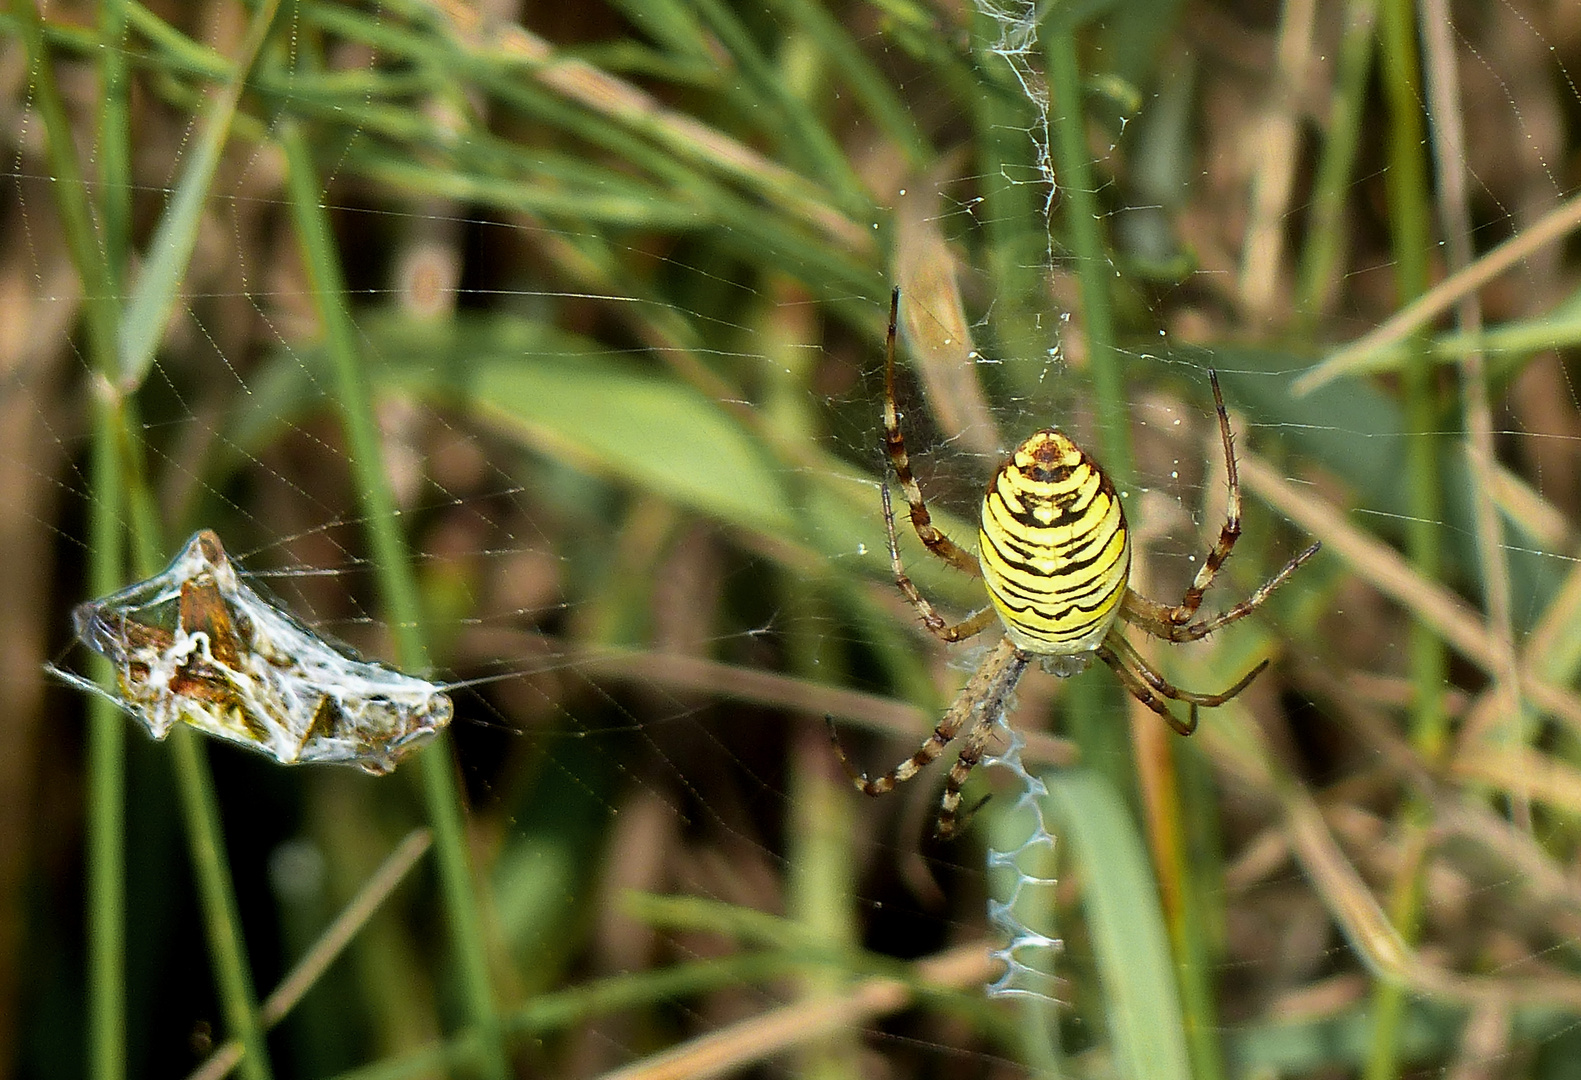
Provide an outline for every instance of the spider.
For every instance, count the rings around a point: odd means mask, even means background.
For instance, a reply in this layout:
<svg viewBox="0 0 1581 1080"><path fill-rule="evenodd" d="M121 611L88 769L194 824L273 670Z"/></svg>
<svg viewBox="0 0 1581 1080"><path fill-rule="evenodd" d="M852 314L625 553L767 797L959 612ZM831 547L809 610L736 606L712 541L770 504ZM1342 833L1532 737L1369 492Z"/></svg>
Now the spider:
<svg viewBox="0 0 1581 1080"><path fill-rule="evenodd" d="M1020 677L1034 657L1056 676L1067 677L1086 669L1094 655L1112 668L1127 691L1184 736L1197 728L1198 708L1219 706L1242 692L1269 663L1265 659L1223 693L1204 694L1178 689L1150 666L1120 632L1125 621L1158 638L1174 642L1198 640L1248 615L1321 547L1314 542L1245 600L1219 615L1196 620L1204 595L1241 534L1240 495L1229 421L1215 371L1209 372L1227 468L1229 505L1219 538L1179 604L1167 605L1145 598L1129 587L1131 552L1128 525L1113 483L1090 456L1057 429L1038 430L1021 443L994 475L983 498L976 558L934 526L909 462L895 395L895 345L899 288L893 290L887 338L883 426L886 452L909 508L910 523L924 546L938 558L986 583L990 605L951 625L918 590L901 563L888 482L882 486L882 503L894 580L931 634L948 643L972 638L999 621L1005 630L927 740L910 758L874 779L855 767L841 746L831 717L826 719L836 753L858 789L873 797L888 793L933 761L966 729L964 745L947 778L935 830L941 840L957 832L962 785L978 763ZM1175 716L1167 701L1187 704L1187 720Z"/></svg>

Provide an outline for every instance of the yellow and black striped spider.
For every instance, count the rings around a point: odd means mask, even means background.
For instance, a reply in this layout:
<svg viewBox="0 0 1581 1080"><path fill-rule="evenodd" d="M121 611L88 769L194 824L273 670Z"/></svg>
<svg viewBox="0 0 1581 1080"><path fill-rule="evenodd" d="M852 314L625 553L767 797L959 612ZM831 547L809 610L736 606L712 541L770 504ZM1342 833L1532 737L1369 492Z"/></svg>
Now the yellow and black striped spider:
<svg viewBox="0 0 1581 1080"><path fill-rule="evenodd" d="M1266 659L1221 694L1200 694L1179 689L1151 668L1121 633L1121 622L1131 623L1149 635L1174 642L1198 640L1251 613L1321 546L1313 543L1247 599L1221 614L1195 622L1204 594L1240 536L1240 493L1229 422L1215 372L1209 371L1227 467L1229 505L1217 543L1177 606L1150 601L1130 588L1131 550L1127 520L1114 486L1096 462L1065 435L1055 429L1038 430L1019 445L989 483L982 503L977 557L973 557L934 526L909 462L895 397L895 343L899 288L893 291L886 349L884 445L909 508L910 523L927 550L956 568L984 580L991 604L956 624L950 624L917 589L902 566L888 484L882 487L882 503L895 582L931 633L947 642L965 640L1001 621L1006 635L988 654L926 742L911 757L880 777L870 778L851 763L828 721L836 752L858 789L871 796L886 794L934 760L966 728L964 747L947 777L935 835L947 839L956 831L962 785L978 762L1016 684L1033 657L1061 678L1083 671L1095 655L1114 670L1126 690L1185 736L1196 730L1198 706L1217 707L1240 693L1267 665ZM1168 699L1188 705L1188 718L1182 721L1168 708Z"/></svg>

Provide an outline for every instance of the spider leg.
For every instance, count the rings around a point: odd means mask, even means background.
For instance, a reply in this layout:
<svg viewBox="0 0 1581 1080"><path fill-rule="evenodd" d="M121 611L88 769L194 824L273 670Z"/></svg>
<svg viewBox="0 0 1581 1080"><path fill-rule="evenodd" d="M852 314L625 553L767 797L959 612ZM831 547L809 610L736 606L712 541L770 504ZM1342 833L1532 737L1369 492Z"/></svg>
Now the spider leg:
<svg viewBox="0 0 1581 1080"><path fill-rule="evenodd" d="M886 341L885 395L883 419L885 449L909 507L910 521L919 539L933 554L975 578L982 575L976 558L952 541L933 524L920 489L911 470L909 458L901 428L895 390L895 349L900 291L898 286L892 290L890 313Z"/></svg>
<svg viewBox="0 0 1581 1080"><path fill-rule="evenodd" d="M1230 554L1241 533L1241 502L1233 442L1233 435L1216 373L1211 367L1208 373L1214 399L1227 471L1228 493L1226 516L1218 538L1192 583L1178 605L1166 605L1136 597L1139 607L1144 603L1147 622L1168 626L1181 626L1191 622L1217 573ZM1157 636L1178 640L1167 633L1149 630Z"/></svg>
<svg viewBox="0 0 1581 1080"><path fill-rule="evenodd" d="M1215 403L1227 471L1228 494L1225 520L1218 539L1179 605L1168 611L1167 620L1177 625L1189 623L1201 604L1203 597L1225 560L1229 557L1241 532L1241 501L1231 428L1216 372L1210 368L1208 374Z"/></svg>
<svg viewBox="0 0 1581 1080"><path fill-rule="evenodd" d="M1186 737L1194 732L1198 723L1197 704L1190 704L1188 719L1184 721L1175 716L1164 701L1134 672L1127 668L1116 653L1105 644L1101 644L1094 652L1105 663L1112 668L1127 691L1136 699L1163 718L1173 730Z"/></svg>
<svg viewBox="0 0 1581 1080"><path fill-rule="evenodd" d="M1169 682L1148 663L1129 641L1117 634L1106 640L1105 645L1109 647L1158 694L1167 698L1205 707L1217 707L1238 695L1270 664L1265 658L1229 689L1220 693L1208 694L1184 690Z"/></svg>
<svg viewBox="0 0 1581 1080"><path fill-rule="evenodd" d="M1241 501L1232 432L1216 372L1210 368L1208 374L1214 398L1227 471L1228 495L1226 518L1217 541L1179 604L1171 606L1147 599L1133 592L1126 595L1123 611L1126 619L1154 636L1175 642L1197 640L1251 613L1297 568L1319 550L1321 544L1315 544L1289 561L1281 571L1246 600L1218 616L1193 623L1206 591L1229 556L1241 532Z"/></svg>
<svg viewBox="0 0 1581 1080"><path fill-rule="evenodd" d="M1220 693L1206 694L1189 691L1176 687L1150 666L1137 650L1119 634L1110 634L1096 652L1098 656L1116 672L1133 696L1166 719L1174 729L1184 735L1190 735L1197 725L1199 707L1216 707L1236 697L1270 664L1264 659L1228 689ZM1169 711L1164 698L1188 703L1190 717L1183 724Z"/></svg>
<svg viewBox="0 0 1581 1080"><path fill-rule="evenodd" d="M946 747L958 734L962 718L955 715L956 711L953 707L931 735L911 757L880 776L870 777L853 763L841 744L832 714L826 714L825 718L833 748L847 774L857 789L870 796L880 796L893 790L897 785L906 781L941 755Z"/></svg>
<svg viewBox="0 0 1581 1080"><path fill-rule="evenodd" d="M957 813L946 830L936 822L935 833L936 840L947 841L966 829L976 816L992 798L992 792L985 794L963 812Z"/></svg>
<svg viewBox="0 0 1581 1080"><path fill-rule="evenodd" d="M1281 570L1246 599L1219 615L1186 625L1175 624L1170 618L1171 608L1131 592L1127 592L1122 610L1125 619L1153 636L1176 642L1199 640L1250 614L1263 604L1269 595L1321 549L1321 543L1315 543L1287 562Z"/></svg>
<svg viewBox="0 0 1581 1080"><path fill-rule="evenodd" d="M1031 658L1013 646L1006 637L999 647L1001 651L986 661L978 674L983 677L973 708L976 718L965 739L965 745L947 777L935 828L935 836L940 840L950 840L982 804L978 803L962 817L959 812L962 788L970 773L980 761L984 751L1008 705L1008 700Z"/></svg>
<svg viewBox="0 0 1581 1080"><path fill-rule="evenodd" d="M893 510L888 485L884 484L881 489L889 552L895 581L909 603L916 609L928 631L946 642L960 641L976 635L989 626L996 617L996 610L990 605L969 616L959 624L950 625L921 593L905 571L899 553Z"/></svg>
<svg viewBox="0 0 1581 1080"><path fill-rule="evenodd" d="M831 716L826 715L832 746L855 787L871 797L888 793L942 755L945 748L969 721L973 724L960 760L952 767L947 781L936 832L945 839L955 832L961 789L971 770L976 766L993 728L1031 658L1004 637L978 668L928 739L912 756L881 776L871 777L857 768L843 749Z"/></svg>

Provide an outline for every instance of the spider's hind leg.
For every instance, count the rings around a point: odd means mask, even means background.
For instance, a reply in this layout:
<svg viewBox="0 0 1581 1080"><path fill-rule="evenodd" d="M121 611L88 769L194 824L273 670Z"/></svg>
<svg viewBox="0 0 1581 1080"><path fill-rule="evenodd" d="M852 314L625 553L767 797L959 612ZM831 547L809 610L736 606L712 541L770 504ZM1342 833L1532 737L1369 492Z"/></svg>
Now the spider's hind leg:
<svg viewBox="0 0 1581 1080"><path fill-rule="evenodd" d="M841 744L832 715L826 714L825 718L833 748L843 767L857 789L870 796L880 796L893 790L897 785L910 779L941 755L948 744L955 738L960 725L958 720L951 727L951 713L947 715L933 733L911 757L880 776L870 777L853 763Z"/></svg>
<svg viewBox="0 0 1581 1080"><path fill-rule="evenodd" d="M1198 727L1198 707L1194 702L1189 705L1188 719L1182 720L1171 711L1166 702L1158 695L1105 644L1100 646L1096 651L1100 659L1112 668L1127 691L1133 697L1163 718L1170 727L1182 736L1190 736Z"/></svg>
<svg viewBox="0 0 1581 1080"><path fill-rule="evenodd" d="M1199 707L1217 707L1237 696L1270 664L1264 659L1228 689L1215 695L1189 691L1176 687L1151 667L1135 648L1120 635L1112 633L1096 651L1099 658L1114 670L1132 696L1165 719L1181 735L1190 735L1197 728ZM1175 716L1164 699L1180 701L1189 705L1188 717L1184 722Z"/></svg>
<svg viewBox="0 0 1581 1080"><path fill-rule="evenodd" d="M980 761L984 748L1009 704L1009 698L1031 658L1006 636L988 654L929 737L911 757L883 775L871 777L857 768L843 749L831 715L825 717L834 751L857 789L872 797L886 794L938 758L963 729L970 725L964 748L949 773L936 827L936 835L946 840L957 831L962 788L970 772Z"/></svg>

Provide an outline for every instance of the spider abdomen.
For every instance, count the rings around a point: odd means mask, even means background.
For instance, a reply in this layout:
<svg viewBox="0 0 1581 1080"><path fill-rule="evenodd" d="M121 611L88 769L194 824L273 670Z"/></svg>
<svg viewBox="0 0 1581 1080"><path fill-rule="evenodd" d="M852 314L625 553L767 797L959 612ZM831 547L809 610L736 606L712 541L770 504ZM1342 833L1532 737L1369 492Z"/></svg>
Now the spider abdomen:
<svg viewBox="0 0 1581 1080"><path fill-rule="evenodd" d="M1069 655L1093 650L1101 643L1119 613L1130 573L1129 531L1116 490L1099 466L1067 437L1054 429L1043 429L1020 444L990 482L983 501L979 541L979 561L993 603L1016 647L1033 654Z"/></svg>

